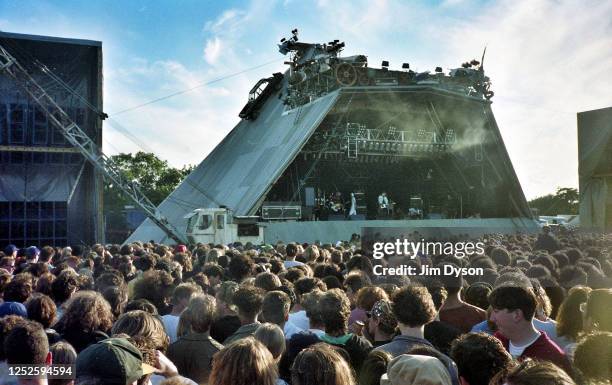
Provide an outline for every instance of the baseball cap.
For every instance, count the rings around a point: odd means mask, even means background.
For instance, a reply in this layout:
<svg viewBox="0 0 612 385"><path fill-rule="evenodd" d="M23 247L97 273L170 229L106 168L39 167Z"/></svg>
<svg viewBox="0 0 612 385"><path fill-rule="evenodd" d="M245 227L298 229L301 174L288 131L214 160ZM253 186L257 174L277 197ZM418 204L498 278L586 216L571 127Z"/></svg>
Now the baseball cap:
<svg viewBox="0 0 612 385"><path fill-rule="evenodd" d="M0 318L9 315L15 315L27 318L27 309L22 303L18 302L4 302L0 307Z"/></svg>
<svg viewBox="0 0 612 385"><path fill-rule="evenodd" d="M132 344L126 338L109 338L88 347L77 356L76 365L76 378L88 376L101 379L106 385L125 385L130 384L143 376L154 372L155 368L143 362L142 353Z"/></svg>
<svg viewBox="0 0 612 385"><path fill-rule="evenodd" d="M447 370L439 359L430 356L403 354L390 361L387 367L387 373L384 373L380 381L380 385L451 385L451 378Z"/></svg>
<svg viewBox="0 0 612 385"><path fill-rule="evenodd" d="M25 254L27 258L33 258L40 254L40 250L35 246L31 246L26 249Z"/></svg>
<svg viewBox="0 0 612 385"><path fill-rule="evenodd" d="M12 256L13 253L19 249L14 245L12 244L8 244L4 249L4 254L8 256Z"/></svg>
<svg viewBox="0 0 612 385"><path fill-rule="evenodd" d="M187 251L187 249L186 245L181 245L183 244L176 246L175 252L183 253Z"/></svg>

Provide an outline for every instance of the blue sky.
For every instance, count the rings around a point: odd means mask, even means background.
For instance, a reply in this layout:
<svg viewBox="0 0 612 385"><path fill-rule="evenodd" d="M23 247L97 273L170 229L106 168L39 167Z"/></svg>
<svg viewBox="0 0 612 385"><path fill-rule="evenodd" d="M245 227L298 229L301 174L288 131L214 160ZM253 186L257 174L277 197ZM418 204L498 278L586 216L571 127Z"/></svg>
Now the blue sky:
<svg viewBox="0 0 612 385"><path fill-rule="evenodd" d="M437 65L449 70L472 58L479 58L485 45L487 49L485 68L493 83L493 110L515 169L528 199L552 192L558 187L577 186L577 163L576 112L612 106L612 1L497 0L393 1L296 0L202 1L189 0L61 1L0 0L0 31L100 40L104 43L104 110L145 144L136 145L112 125L106 124L104 150L109 154L141 150L152 151L175 166L199 163L238 121L237 114L246 100L249 88L260 78L282 70L284 57L277 52L275 44L293 28L299 28L301 40L315 43L338 39L346 42L345 55L366 54L374 67L386 58L396 69L405 61L418 70L433 70ZM193 87L203 82L245 70L270 61L275 61L266 66L158 103L114 116L113 113L171 93Z"/></svg>

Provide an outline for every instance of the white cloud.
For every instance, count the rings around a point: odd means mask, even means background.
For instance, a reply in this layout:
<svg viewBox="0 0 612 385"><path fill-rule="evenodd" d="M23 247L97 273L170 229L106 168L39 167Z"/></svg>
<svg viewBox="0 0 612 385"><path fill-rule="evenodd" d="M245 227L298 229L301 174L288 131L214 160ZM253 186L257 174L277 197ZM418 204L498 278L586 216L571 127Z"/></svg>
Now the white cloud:
<svg viewBox="0 0 612 385"><path fill-rule="evenodd" d="M212 65L216 64L217 60L218 60L222 50L222 45L221 41L217 36L212 39L208 39L204 51L204 57L207 63Z"/></svg>

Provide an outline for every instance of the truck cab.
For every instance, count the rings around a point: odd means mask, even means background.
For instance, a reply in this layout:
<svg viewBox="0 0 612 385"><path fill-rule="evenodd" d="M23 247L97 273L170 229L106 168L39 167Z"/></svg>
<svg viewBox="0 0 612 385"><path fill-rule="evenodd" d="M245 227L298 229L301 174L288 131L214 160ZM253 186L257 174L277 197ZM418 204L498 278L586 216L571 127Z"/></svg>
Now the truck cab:
<svg viewBox="0 0 612 385"><path fill-rule="evenodd" d="M200 243L227 244L237 242L245 243L250 242L254 244L260 244L264 242L263 232L263 228L259 225L257 216L233 216L227 208L200 208L196 209L183 217L187 220L186 234L190 244Z"/></svg>

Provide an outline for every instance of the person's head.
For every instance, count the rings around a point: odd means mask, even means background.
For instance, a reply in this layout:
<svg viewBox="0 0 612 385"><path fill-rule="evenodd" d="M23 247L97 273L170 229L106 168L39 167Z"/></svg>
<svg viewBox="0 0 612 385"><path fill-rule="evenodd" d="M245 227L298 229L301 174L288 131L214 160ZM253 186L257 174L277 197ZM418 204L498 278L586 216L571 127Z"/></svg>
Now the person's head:
<svg viewBox="0 0 612 385"><path fill-rule="evenodd" d="M71 297L65 308L64 312L57 324L58 331L62 332L70 330L78 330L86 332L93 332L98 331L107 332L111 329L114 319L110 306L100 293L92 291L80 291Z"/></svg>
<svg viewBox="0 0 612 385"><path fill-rule="evenodd" d="M573 341L577 339L579 334L583 328L583 318L580 309L580 304L587 302L589 293L591 292L591 288L583 286L577 286L570 289L566 298L561 305L558 312L556 320L557 322L556 330L558 336L562 336L568 338Z"/></svg>
<svg viewBox="0 0 612 385"><path fill-rule="evenodd" d="M45 329L51 327L55 322L57 309L55 303L48 295L39 294L31 297L25 304L29 319L39 322Z"/></svg>
<svg viewBox="0 0 612 385"><path fill-rule="evenodd" d="M277 368L275 360L269 350L260 342L252 337L247 337L233 342L226 346L220 351L213 356L212 369L208 383L210 385L274 385L277 378Z"/></svg>
<svg viewBox="0 0 612 385"><path fill-rule="evenodd" d="M153 347L157 350L166 351L169 341L163 325L159 318L141 310L137 310L124 313L119 317L112 327L111 334L115 335L123 333L131 337L145 339L150 342Z"/></svg>
<svg viewBox="0 0 612 385"><path fill-rule="evenodd" d="M276 289L275 291L270 291L264 296L262 304L262 317L264 321L278 325L283 327L288 318L291 304L289 296L285 293Z"/></svg>
<svg viewBox="0 0 612 385"><path fill-rule="evenodd" d="M356 294L359 290L367 285L371 284L370 278L363 272L355 271L348 274L344 281L344 286L346 290L347 295L352 304L354 304Z"/></svg>
<svg viewBox="0 0 612 385"><path fill-rule="evenodd" d="M60 304L67 300L78 290L79 286L79 276L72 269L68 269L61 272L53 282L51 288L52 294L55 301Z"/></svg>
<svg viewBox="0 0 612 385"><path fill-rule="evenodd" d="M118 318L124 311L124 309L128 301L128 292L126 287L111 286L106 288L102 293L103 296L107 301L111 307L112 312L115 318Z"/></svg>
<svg viewBox="0 0 612 385"><path fill-rule="evenodd" d="M137 280L134 286L134 299L145 298L155 305L160 312L167 307L174 289L174 279L171 274L166 271L160 270L155 270L144 273L141 279Z"/></svg>
<svg viewBox="0 0 612 385"><path fill-rule="evenodd" d="M434 320L436 312L431 296L425 287L417 286L406 286L396 291L392 297L392 307L393 313L400 324L411 328L420 327Z"/></svg>
<svg viewBox="0 0 612 385"><path fill-rule="evenodd" d="M593 290L590 294L584 309L584 329L586 332L595 331L601 331L612 332L612 289L609 288Z"/></svg>
<svg viewBox="0 0 612 385"><path fill-rule="evenodd" d="M460 377L469 385L487 385L492 378L499 372L507 368L512 363L512 358L498 339L485 333L468 333L462 335L452 343L450 355L457 365Z"/></svg>
<svg viewBox="0 0 612 385"><path fill-rule="evenodd" d="M223 268L216 264L208 263L203 266L202 271L208 278L210 285L214 287L221 283L223 278Z"/></svg>
<svg viewBox="0 0 612 385"><path fill-rule="evenodd" d="M76 367L76 378L75 383L84 385L89 384L120 385L135 385L138 380L145 375L154 372L154 368L144 363L141 351L125 338L110 338L89 346L78 354L75 365Z"/></svg>
<svg viewBox="0 0 612 385"><path fill-rule="evenodd" d="M146 299L137 299L128 302L125 307L124 312L127 312L137 310L141 310L153 315L157 316L158 314L157 308L151 302Z"/></svg>
<svg viewBox="0 0 612 385"><path fill-rule="evenodd" d="M388 352L380 350L372 350L367 356L362 365L359 375L359 385L379 385L381 377L386 372L388 363L390 362L393 357Z"/></svg>
<svg viewBox="0 0 612 385"><path fill-rule="evenodd" d="M48 340L43 328L38 322L28 321L12 328L9 333L5 336L3 348L5 352L10 352L10 354L6 354L6 360L8 364L22 364L39 365L52 363L49 348Z"/></svg>
<svg viewBox="0 0 612 385"><path fill-rule="evenodd" d="M228 265L229 271L232 277L238 282L240 282L249 277L251 273L254 269L254 263L252 259L248 256L243 254L235 253L232 257Z"/></svg>
<svg viewBox="0 0 612 385"><path fill-rule="evenodd" d="M350 366L340 353L329 345L324 343L317 343L301 351L295 359L291 368L291 373L292 385L355 385L355 380Z"/></svg>
<svg viewBox="0 0 612 385"><path fill-rule="evenodd" d="M216 315L216 303L215 298L209 295L200 293L201 294L194 294L191 298L186 308L181 314L181 319L185 325L189 325L189 330L194 333L205 333L209 332L212 323Z"/></svg>
<svg viewBox="0 0 612 385"><path fill-rule="evenodd" d="M371 311L372 307L377 301L384 300L388 300L388 296L385 291L381 288L377 286L366 286L358 290L355 297L355 302L356 306L367 311Z"/></svg>
<svg viewBox="0 0 612 385"><path fill-rule="evenodd" d="M4 289L3 297L4 301L9 302L17 302L24 303L29 297L33 291L33 278L31 274L27 273L21 273L16 275L15 275L11 281L7 283Z"/></svg>
<svg viewBox="0 0 612 385"><path fill-rule="evenodd" d="M232 297L232 302L237 308L239 316L247 320L252 320L256 318L259 313L260 313L263 301L263 293L261 289L251 286L241 285Z"/></svg>
<svg viewBox="0 0 612 385"><path fill-rule="evenodd" d="M585 380L594 382L599 381L603 384L612 377L612 332L597 332L588 335L577 344L574 356L574 366L578 369Z"/></svg>
<svg viewBox="0 0 612 385"><path fill-rule="evenodd" d="M219 287L216 292L215 297L217 301L217 309L220 316L221 316L237 312L236 311L236 307L233 303L233 297L234 293L238 290L239 286L236 282L232 281L224 281Z"/></svg>
<svg viewBox="0 0 612 385"><path fill-rule="evenodd" d="M35 246L31 246L25 249L25 256L28 262L31 263L36 263L38 260L40 254L40 250Z"/></svg>
<svg viewBox="0 0 612 385"><path fill-rule="evenodd" d="M269 272L262 272L257 275L254 282L255 286L267 291L277 290L281 286L281 282L279 278L276 274Z"/></svg>
<svg viewBox="0 0 612 385"><path fill-rule="evenodd" d="M324 291L328 288L325 285L319 278L304 277L299 279L294 282L294 289L297 296L300 301L303 295L312 291L316 289Z"/></svg>
<svg viewBox="0 0 612 385"><path fill-rule="evenodd" d="M194 294L201 293L202 289L198 285L190 283L184 283L175 287L172 296L172 302L173 308L180 311L185 308Z"/></svg>
<svg viewBox="0 0 612 385"><path fill-rule="evenodd" d="M489 304L488 301L488 297L492 290L492 285L488 283L484 282L475 282L468 287L463 293L465 298L465 302L478 307L484 310L488 308Z"/></svg>
<svg viewBox="0 0 612 385"><path fill-rule="evenodd" d="M526 324L532 322L537 304L537 300L535 295L530 287L514 286L500 286L493 290L489 296L489 300L492 310L489 320L494 322L500 332L506 337L511 339L519 331L525 330Z"/></svg>
<svg viewBox="0 0 612 385"><path fill-rule="evenodd" d="M287 257L287 259L291 259L295 258L298 252L298 249L296 244L294 243L289 243L286 247L285 249Z"/></svg>
<svg viewBox="0 0 612 385"><path fill-rule="evenodd" d="M15 265L16 262L14 257L10 256L7 256L0 258L0 268L4 269L10 273L12 274L14 271L16 266Z"/></svg>
<svg viewBox="0 0 612 385"><path fill-rule="evenodd" d="M391 302L384 299L379 301L378 301L373 305L372 309L369 313L368 331L371 336L375 336L377 332L386 336L393 336L396 331L398 325L398 321L393 313Z"/></svg>
<svg viewBox="0 0 612 385"><path fill-rule="evenodd" d="M281 356L284 352L286 347L285 342L285 337L282 329L278 325L270 323L265 323L260 325L254 334L254 337L266 346L272 355L275 360L280 360Z"/></svg>
<svg viewBox="0 0 612 385"><path fill-rule="evenodd" d="M334 336L340 336L346 334L348 327L348 319L350 315L350 303L348 298L344 292L338 289L331 289L322 295L319 301L320 312L322 321L325 327L325 333Z"/></svg>
<svg viewBox="0 0 612 385"><path fill-rule="evenodd" d="M552 363L547 361L536 361L527 359L519 363L517 363L511 368L500 372L491 380L490 385L576 385L570 376L563 370Z"/></svg>
<svg viewBox="0 0 612 385"><path fill-rule="evenodd" d="M7 258L8 257L16 258L19 249L14 245L12 244L8 244L4 249L4 254Z"/></svg>
<svg viewBox="0 0 612 385"><path fill-rule="evenodd" d="M50 346L50 350L52 357L53 364L58 365L74 365L76 361L77 354L74 348L68 343L64 341L60 341ZM49 379L48 381L49 385L68 385L72 383L72 379Z"/></svg>
<svg viewBox="0 0 612 385"><path fill-rule="evenodd" d="M380 385L451 385L452 381L448 370L438 358L425 355L401 354L390 361L387 367L387 372L381 377Z"/></svg>

